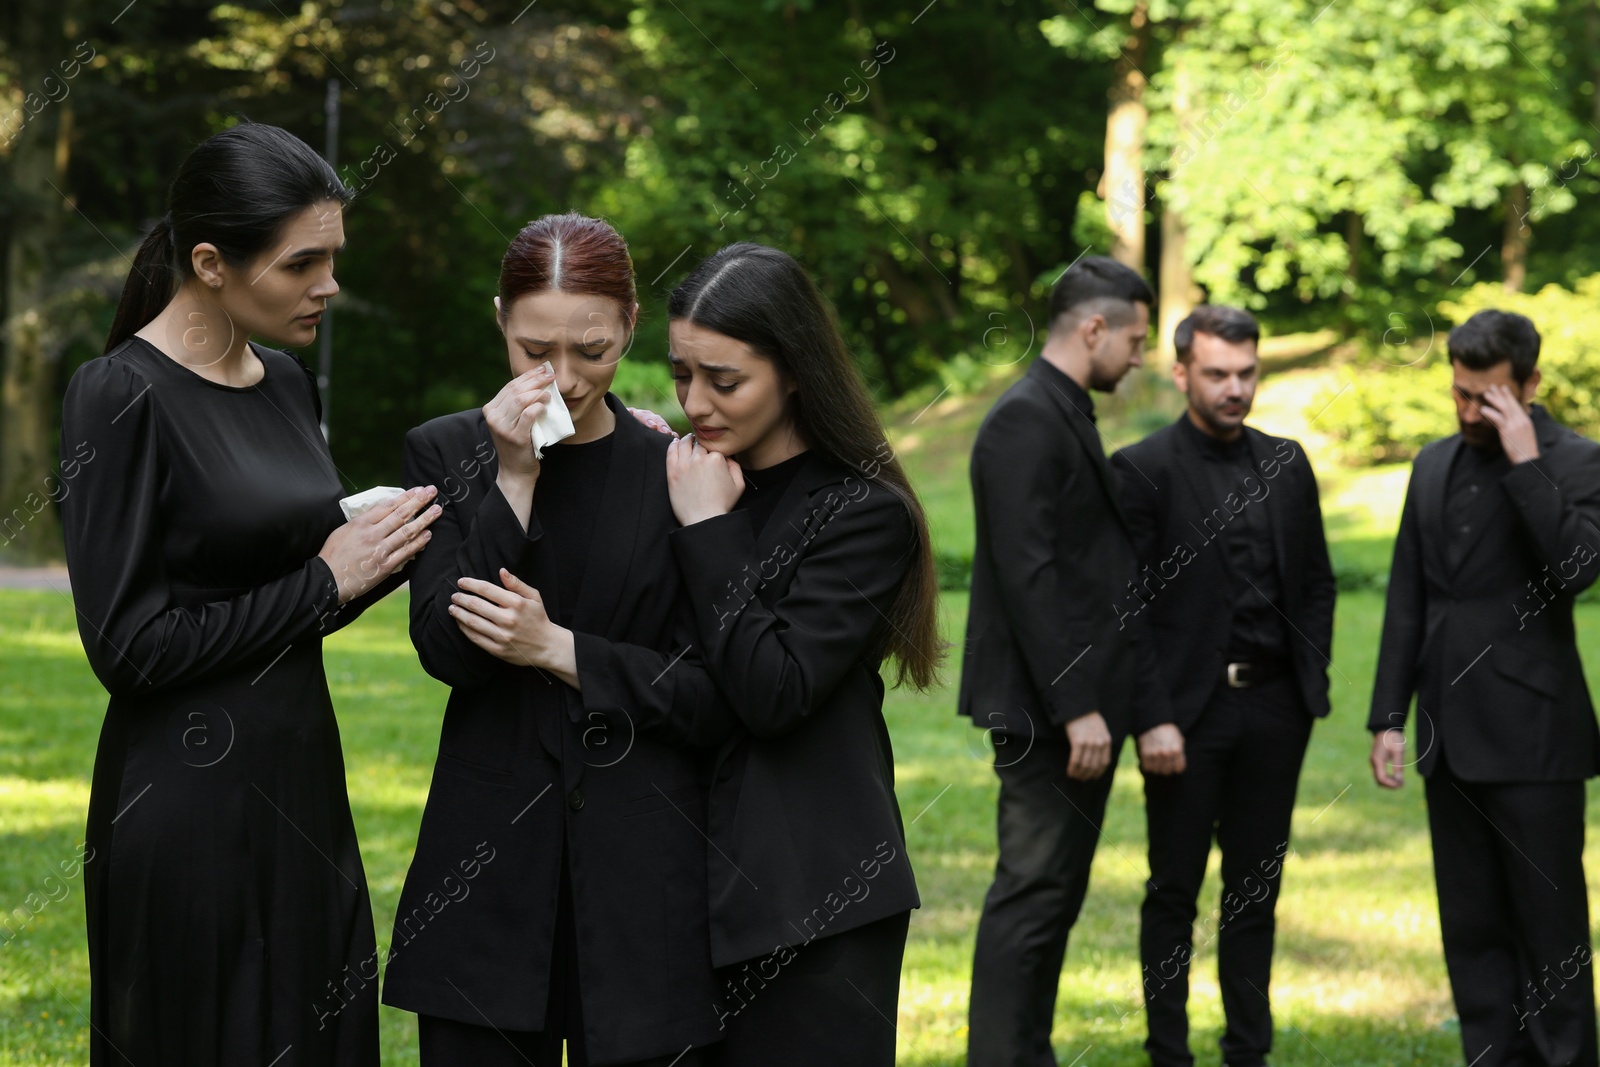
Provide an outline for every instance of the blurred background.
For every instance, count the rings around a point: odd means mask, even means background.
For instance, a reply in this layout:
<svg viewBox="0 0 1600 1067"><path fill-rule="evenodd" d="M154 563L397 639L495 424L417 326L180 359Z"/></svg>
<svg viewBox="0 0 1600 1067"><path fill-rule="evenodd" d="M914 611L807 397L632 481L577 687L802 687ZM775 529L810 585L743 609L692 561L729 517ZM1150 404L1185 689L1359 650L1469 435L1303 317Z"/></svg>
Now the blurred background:
<svg viewBox="0 0 1600 1067"><path fill-rule="evenodd" d="M1028 350L1048 283L1081 253L1109 254L1144 270L1161 291L1160 337L1200 298L1243 304L1260 315L1280 354L1321 357L1359 371L1411 365L1456 315L1508 293L1564 344L1545 372L1570 422L1600 424L1586 356L1597 343L1598 213L1600 5L1590 0L1200 0L916 0L909 4L712 0L259 2L19 0L0 13L0 360L0 517L24 508L31 520L0 541L8 558L57 554L54 518L33 508L55 456L60 395L75 365L99 352L138 237L163 210L167 181L191 145L242 116L285 126L328 155L359 197L349 212L334 327L328 425L340 468L362 486L395 479L402 431L431 416L483 402L504 379L489 303L507 239L537 214L571 208L608 217L631 242L644 305L641 331L618 380L628 398L677 416L664 367L664 294L698 259L731 240L763 240L791 251L820 279L882 400L971 394ZM1324 417L1351 462L1398 460L1451 424L1434 377L1372 373Z"/></svg>
<svg viewBox="0 0 1600 1067"><path fill-rule="evenodd" d="M1167 379L1170 328L1201 299L1247 306L1263 321L1263 382L1252 423L1305 442L1316 466L1341 592L1332 680L1335 712L1311 743L1279 918L1279 1065L1444 1063L1460 1055L1441 959L1421 790L1381 797L1366 778L1364 721L1395 521L1415 450L1455 429L1444 338L1450 324L1490 305L1528 313L1544 334L1542 402L1584 434L1600 431L1600 1L1577 0L911 0L906 4L753 0L517 1L10 0L0 7L0 587L0 620L0 1065L83 1063L88 988L79 886L62 865L76 856L104 696L84 662L61 558L55 505L72 484L57 471L60 398L74 368L99 354L139 237L163 210L167 181L193 144L241 117L285 126L327 155L358 196L347 212L327 371L329 439L349 492L397 480L403 431L435 415L483 404L507 377L491 307L501 254L516 229L544 212L574 210L607 217L631 243L643 308L637 340L618 370L619 393L682 423L665 365L665 294L697 261L735 239L768 242L795 254L829 295L930 515L943 577L947 634L959 652L973 537L966 457L983 413L1039 351L1044 294L1062 269L1084 254L1109 254L1142 270L1160 292L1152 358L1100 410L1108 450L1139 438L1182 410ZM902 1063L960 1064L973 926L993 862L994 780L984 739L957 722L952 690L890 696L901 796L925 907L914 917L899 1019ZM401 595L330 641L326 654L383 944L428 784L444 691L415 665ZM1064 1063L1143 1064L1135 917L1145 875L1138 773L1125 753L1090 896L1063 974L1056 1045ZM1221 1032L1211 951L1215 882L1203 898L1192 1006L1197 1050ZM410 1017L385 1011L385 1062L415 1062ZM1600 655L1595 604L1579 605L1580 646Z"/></svg>

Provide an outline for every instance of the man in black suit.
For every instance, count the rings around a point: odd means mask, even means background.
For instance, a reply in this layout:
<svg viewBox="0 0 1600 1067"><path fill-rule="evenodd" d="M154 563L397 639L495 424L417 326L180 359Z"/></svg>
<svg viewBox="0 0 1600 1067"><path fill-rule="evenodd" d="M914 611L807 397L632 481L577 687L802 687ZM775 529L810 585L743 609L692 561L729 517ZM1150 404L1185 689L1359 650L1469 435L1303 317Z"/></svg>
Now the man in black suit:
<svg viewBox="0 0 1600 1067"><path fill-rule="evenodd" d="M1400 788L1406 764L1416 763L1425 781L1443 943L1466 1059L1478 1067L1597 1064L1596 1023L1584 863L1585 780L1600 771L1600 735L1574 639L1573 598L1596 580L1600 547L1600 447L1558 424L1536 403L1540 336L1523 315L1484 310L1453 330L1448 341L1460 433L1426 446L1416 458L1397 533L1370 719L1372 771L1380 787ZM1403 732L1414 694L1417 702L1416 759L1407 760Z"/></svg>
<svg viewBox="0 0 1600 1067"><path fill-rule="evenodd" d="M1300 770L1314 719L1328 714L1328 671L1336 590L1324 536L1316 480L1303 447L1245 426L1258 381L1258 324L1245 310L1220 306L1201 306L1175 328L1174 384L1187 396L1187 409L1172 425L1113 455L1138 553L1138 569L1118 595L1118 615L1126 624L1143 617L1160 652L1160 677L1185 748L1182 774L1146 776L1150 877L1141 913L1140 945L1150 1058L1154 1067L1188 1067L1195 1062L1188 1045L1188 975L1197 905L1214 836L1222 852L1222 897L1215 934L1226 1028L1220 1045L1228 1067L1261 1067L1273 1036L1268 994L1278 893Z"/></svg>
<svg viewBox="0 0 1600 1067"><path fill-rule="evenodd" d="M999 859L978 928L970 1004L968 1067L1044 1067L1055 1064L1049 1037L1066 940L1083 901L1114 768L1125 737L1138 729L1140 756L1154 770L1181 768L1181 738L1160 716L1160 699L1141 702L1143 716L1135 723L1135 686L1154 671L1150 644L1138 640L1142 627L1121 627L1113 606L1124 578L1135 570L1134 546L1097 431L1091 389L1110 393L1130 368L1141 365L1153 293L1135 271L1104 257L1085 257L1064 272L1051 293L1048 338L1035 364L997 402L978 431L971 464L976 520L976 544L959 710L993 737L1000 785L998 816Z"/></svg>

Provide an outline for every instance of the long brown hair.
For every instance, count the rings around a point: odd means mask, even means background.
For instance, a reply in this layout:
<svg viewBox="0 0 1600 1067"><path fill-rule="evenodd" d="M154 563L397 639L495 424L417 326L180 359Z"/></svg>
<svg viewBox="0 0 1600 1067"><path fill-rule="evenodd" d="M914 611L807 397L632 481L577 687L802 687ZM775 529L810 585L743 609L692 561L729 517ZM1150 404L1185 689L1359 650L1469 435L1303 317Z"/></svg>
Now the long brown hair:
<svg viewBox="0 0 1600 1067"><path fill-rule="evenodd" d="M908 509L917 535L912 563L889 612L885 650L897 663L895 685L910 683L922 691L937 685L945 647L938 630L938 580L926 515L897 457L887 447L886 435L864 381L825 298L799 264L783 251L754 243L738 243L723 248L703 262L670 294L669 319L686 321L744 343L772 362L796 384L791 408L800 433L819 454L871 478L898 496Z"/></svg>

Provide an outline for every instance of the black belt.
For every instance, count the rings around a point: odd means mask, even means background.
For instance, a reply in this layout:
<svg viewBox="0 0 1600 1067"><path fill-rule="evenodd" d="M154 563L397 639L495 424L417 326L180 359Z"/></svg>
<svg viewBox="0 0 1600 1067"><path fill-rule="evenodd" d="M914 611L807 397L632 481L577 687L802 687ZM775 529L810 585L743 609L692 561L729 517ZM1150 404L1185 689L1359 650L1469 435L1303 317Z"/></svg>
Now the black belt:
<svg viewBox="0 0 1600 1067"><path fill-rule="evenodd" d="M1224 680L1229 688L1248 688L1278 679L1291 673L1293 667L1289 659L1280 657L1258 658L1229 661L1225 663Z"/></svg>

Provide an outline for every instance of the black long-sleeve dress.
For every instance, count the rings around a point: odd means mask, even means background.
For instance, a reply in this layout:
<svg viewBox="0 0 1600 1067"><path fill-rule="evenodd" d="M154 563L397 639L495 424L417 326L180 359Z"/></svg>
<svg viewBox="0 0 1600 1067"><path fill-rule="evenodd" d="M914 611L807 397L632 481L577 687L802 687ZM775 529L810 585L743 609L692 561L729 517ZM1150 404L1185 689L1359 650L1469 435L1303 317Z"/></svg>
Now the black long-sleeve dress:
<svg viewBox="0 0 1600 1067"><path fill-rule="evenodd" d="M67 556L81 635L91 666L111 696L96 757L87 825L86 901L92 994L91 1062L142 1067L377 1064L377 958L370 905L347 797L340 741L322 664L321 640L399 582L393 580L341 608L332 571L316 554L341 519L341 483L321 434L315 381L297 357L257 347L266 377L254 387L230 387L207 380L135 337L79 369L66 390L61 453L77 463L62 509Z"/></svg>

